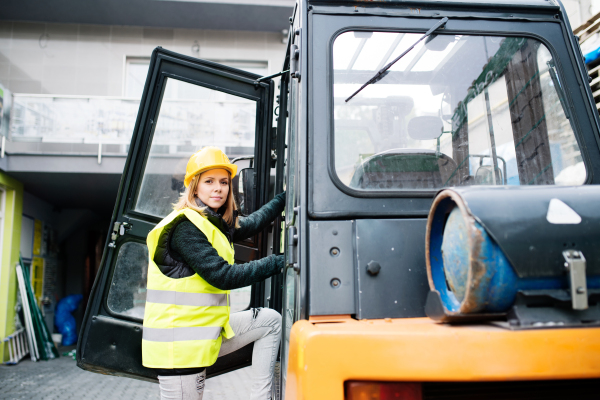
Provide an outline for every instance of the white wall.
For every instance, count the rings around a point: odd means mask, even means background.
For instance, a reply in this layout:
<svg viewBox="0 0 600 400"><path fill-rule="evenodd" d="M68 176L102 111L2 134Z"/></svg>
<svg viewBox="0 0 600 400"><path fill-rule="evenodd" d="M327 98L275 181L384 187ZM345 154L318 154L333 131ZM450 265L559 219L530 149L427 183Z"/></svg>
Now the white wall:
<svg viewBox="0 0 600 400"><path fill-rule="evenodd" d="M574 29L581 25L593 16L600 12L600 0L561 0L567 12L571 26Z"/></svg>
<svg viewBox="0 0 600 400"><path fill-rule="evenodd" d="M97 96L122 96L124 75L125 58L129 56L140 57L149 57L153 49L158 46L191 56L213 60L250 61L267 61L270 73L278 72L286 55L281 33L233 31L146 28L142 27L39 23L0 21L0 82L9 90L16 93ZM192 49L196 41L199 46L199 52L195 53Z"/></svg>

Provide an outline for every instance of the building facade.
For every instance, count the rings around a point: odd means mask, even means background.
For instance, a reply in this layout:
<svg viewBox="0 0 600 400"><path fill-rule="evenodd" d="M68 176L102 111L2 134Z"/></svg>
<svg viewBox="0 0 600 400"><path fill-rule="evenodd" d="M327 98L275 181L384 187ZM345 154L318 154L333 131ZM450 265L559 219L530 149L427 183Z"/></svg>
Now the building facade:
<svg viewBox="0 0 600 400"><path fill-rule="evenodd" d="M30 265L32 286L51 332L56 302L69 294L82 294L85 299L74 317L80 322L101 258L152 51L158 46L193 57L205 59L263 75L278 72L283 63L288 26L294 2L288 0L262 1L195 1L191 2L130 0L101 2L83 7L77 1L67 1L49 8L40 0L6 1L0 9L0 85L2 104L0 171L0 339L12 334L20 323L15 311L18 299L15 266L21 255L25 263ZM183 140L177 144L167 143L161 150L165 156L197 151L198 142ZM169 95L173 102L185 103L190 96L174 89ZM0 359L7 360L6 344L0 348Z"/></svg>

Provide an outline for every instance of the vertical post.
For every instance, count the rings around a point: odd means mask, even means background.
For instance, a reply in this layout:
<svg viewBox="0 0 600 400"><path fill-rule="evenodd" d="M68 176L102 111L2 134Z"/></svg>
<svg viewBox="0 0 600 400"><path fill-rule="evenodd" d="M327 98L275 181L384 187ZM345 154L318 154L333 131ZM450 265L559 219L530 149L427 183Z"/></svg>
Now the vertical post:
<svg viewBox="0 0 600 400"><path fill-rule="evenodd" d="M101 164L102 160L102 144L100 141L98 144L98 158L97 160L98 164Z"/></svg>
<svg viewBox="0 0 600 400"><path fill-rule="evenodd" d="M489 94L487 87L484 90L484 94L487 114L487 118L489 131L490 149L490 154L492 158L492 167L493 165L492 179L493 185L497 185L496 176L496 172L498 169L496 149L494 132Z"/></svg>
<svg viewBox="0 0 600 400"><path fill-rule="evenodd" d="M498 168L497 163L497 156L496 151L494 131L492 117L489 93L487 85L487 75L486 77L486 85L484 89L484 96L487 114L487 118L489 134L490 150L490 155L492 159L492 179L493 185L497 185L496 178L496 172ZM483 37L483 42L486 56L486 60L489 62L490 59L487 46L486 37Z"/></svg>
<svg viewBox="0 0 600 400"><path fill-rule="evenodd" d="M0 191L0 200L4 201L4 212L2 220L2 227L0 237L2 237L2 245L0 269L0 337L9 336L15 329L15 306L17 297L15 292L18 290L15 265L18 261L21 233L21 228L23 197L23 185L0 170L0 183L4 188L3 194ZM0 346L0 362L4 361L8 359L8 349L4 346Z"/></svg>
<svg viewBox="0 0 600 400"><path fill-rule="evenodd" d="M468 132L468 125L467 114L465 113L464 120L460 122L460 126L455 130L454 122L453 124L452 141L453 157L456 161L458 165L455 176L446 183L450 185L468 185L472 183L470 173L469 151ZM468 106L464 105L464 109L466 110ZM457 107L461 107L460 103Z"/></svg>

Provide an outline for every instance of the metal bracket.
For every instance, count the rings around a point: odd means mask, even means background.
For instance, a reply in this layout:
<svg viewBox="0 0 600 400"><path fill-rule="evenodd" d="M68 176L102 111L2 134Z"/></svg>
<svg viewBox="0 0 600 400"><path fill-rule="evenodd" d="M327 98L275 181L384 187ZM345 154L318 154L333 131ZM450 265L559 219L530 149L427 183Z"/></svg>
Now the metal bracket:
<svg viewBox="0 0 600 400"><path fill-rule="evenodd" d="M259 78L254 82L255 86L257 86L262 82L281 76L289 72L289 69L277 73Z"/></svg>
<svg viewBox="0 0 600 400"><path fill-rule="evenodd" d="M291 52L290 58L291 56L290 64L291 62L290 72L290 76L299 80L299 82L301 78L300 67L300 49L298 45L294 44L292 44L290 54Z"/></svg>
<svg viewBox="0 0 600 400"><path fill-rule="evenodd" d="M296 220L296 216L298 215L300 208L299 206L293 208L293 213L291 221L290 220L287 224L286 222L286 228L288 228L294 225L295 225Z"/></svg>
<svg viewBox="0 0 600 400"><path fill-rule="evenodd" d="M583 327L600 326L600 290L590 289L587 294L589 295L588 301L591 306L584 310L574 310L572 304L572 297L568 290L558 289L540 290L518 291L514 306L509 311L506 318L509 323L504 323L504 327L512 330L539 329L569 327Z"/></svg>
<svg viewBox="0 0 600 400"><path fill-rule="evenodd" d="M582 253L576 250L567 250L562 252L565 259L565 267L569 273L570 288L571 292L572 308L575 310L584 310L588 308L588 294L586 276L586 261Z"/></svg>
<svg viewBox="0 0 600 400"><path fill-rule="evenodd" d="M296 257L296 253L295 249L297 245L298 241L298 237L297 230L295 226L291 226L287 228L287 236L288 234L287 241L288 250L287 259L287 266L291 266L295 271L298 268L294 265L297 263Z"/></svg>
<svg viewBox="0 0 600 400"><path fill-rule="evenodd" d="M111 235L111 241L108 245L108 247L115 248L116 246L116 241L120 235L121 236L122 236L129 230L133 227L132 224L126 222L122 222L122 223L117 221L113 225L113 229Z"/></svg>

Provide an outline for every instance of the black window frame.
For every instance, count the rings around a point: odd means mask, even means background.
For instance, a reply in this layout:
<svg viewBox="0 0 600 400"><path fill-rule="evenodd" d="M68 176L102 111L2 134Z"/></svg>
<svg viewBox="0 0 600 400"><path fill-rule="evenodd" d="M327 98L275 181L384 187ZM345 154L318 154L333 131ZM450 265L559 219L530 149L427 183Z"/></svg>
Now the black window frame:
<svg viewBox="0 0 600 400"><path fill-rule="evenodd" d="M257 114L259 117L255 122L255 135L259 134L260 129L265 123L260 117L261 103L269 100L256 96L251 96L246 93L239 91L228 90L216 85L212 86L204 82L182 77L172 73L160 71L158 77L153 78L158 80L155 85L155 90L162 90L161 95L150 105L151 109L152 121L151 127L147 128L143 135L143 141L139 144L142 146L144 155L140 163L138 162L134 167L133 175L134 179L129 186L128 200L125 205L123 215L130 216L137 219L148 220L152 223L156 224L165 217L159 217L143 213L135 209L140 192L142 180L148 159L156 126L156 122L159 115L167 80L166 78L173 79L240 97L250 100L255 101ZM256 142L255 147L254 156L258 159L265 151L259 148L260 143ZM210 67L210 64L205 71L212 74L226 76L218 70ZM249 78L246 84L255 82L256 76L253 80ZM259 206L262 204L258 198ZM152 97L152 92L147 95ZM257 173L257 178L261 178ZM210 62L204 62L206 65ZM146 132L149 128L150 132Z"/></svg>
<svg viewBox="0 0 600 400"><path fill-rule="evenodd" d="M377 216L392 215L415 216L426 216L433 197L441 189L433 190L407 189L383 191L363 191L352 189L341 182L336 173L334 156L333 79L333 44L340 34L351 31L404 32L423 33L445 15L432 16L427 18L402 15L396 17L348 15L336 16L316 13L312 16L314 29L310 38L313 64L311 70L318 71L324 67L327 72L325 80L311 75L311 87L310 133L311 141L310 164L315 171L310 181L309 215L314 218ZM563 31L565 23L552 17L552 26L546 23L549 19L542 18L538 21L510 21L493 19L465 20L452 17L443 32L448 34L485 36L524 37L538 40L546 46L554 59L559 77L566 87L579 86L582 81L571 45ZM596 183L600 166L600 156L596 139L598 130L597 119L592 114L584 90L565 93L570 107L575 136L578 143L587 173L585 184ZM319 139L315 133L315 126L327 127L328 132L323 132L326 141ZM320 84L326 87L325 100L319 100L317 93ZM328 171L328 181L322 178L316 179L316 171ZM326 51L325 61L319 61L316 52L322 54ZM327 192L327 200L317 194ZM326 155L319 149L326 145ZM336 204L334 208L326 203ZM324 17L331 21L324 22Z"/></svg>
<svg viewBox="0 0 600 400"><path fill-rule="evenodd" d="M156 371L141 366L141 343L142 319L112 311L107 304L108 294L114 275L119 251L124 244L132 241L143 243L147 235L162 218L134 211L135 202L151 145L152 130L162 96L156 96L155 90L164 90L164 66L170 62L174 70L185 68L185 75L197 77L200 70L207 73L202 82L225 81L224 86L200 84L202 86L239 96L243 93L223 89L234 87L231 82L236 82L246 88L246 98L256 97L257 105L256 112L255 155L259 160L270 158L270 147L273 104L274 84L272 80L257 82L259 75L172 52L158 47L153 52L148 75L136 120L132 141L126 161L99 269L90 296L80 331L77 349L77 364L81 369L152 381L156 381ZM208 377L214 376L249 365L251 361L252 344L224 357L208 369ZM256 203L259 208L267 201L270 175L270 162L261 162L255 167L257 192ZM264 282L253 285L249 307L261 307L264 302ZM263 237L251 251L258 250L259 254L266 254L268 241ZM183 79L174 73L176 79L198 84L194 79ZM124 228L124 234L119 234L119 227ZM255 91L258 95L247 95ZM128 223L126 229L123 223Z"/></svg>

